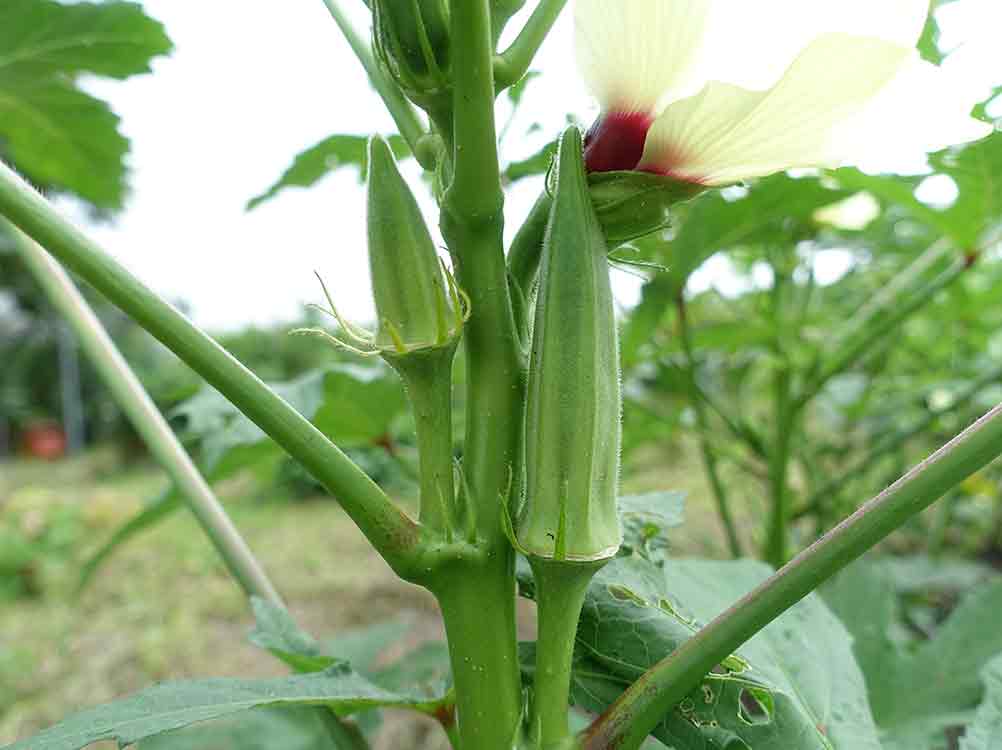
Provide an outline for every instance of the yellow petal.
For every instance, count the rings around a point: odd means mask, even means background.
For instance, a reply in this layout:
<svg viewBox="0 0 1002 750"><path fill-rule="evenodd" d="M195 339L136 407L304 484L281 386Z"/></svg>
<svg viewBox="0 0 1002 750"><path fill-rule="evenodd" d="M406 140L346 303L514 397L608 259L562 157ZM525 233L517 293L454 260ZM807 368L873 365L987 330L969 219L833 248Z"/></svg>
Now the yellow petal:
<svg viewBox="0 0 1002 750"><path fill-rule="evenodd" d="M832 147L833 128L860 112L894 78L913 54L910 49L872 37L859 37L837 33L820 36L793 63L776 85L764 92L749 91L726 83L710 83L697 95L669 106L657 119L649 135L640 167L709 185L727 184L796 167L834 166L844 157Z"/></svg>
<svg viewBox="0 0 1002 750"><path fill-rule="evenodd" d="M686 87L698 59L712 0L575 0L576 47L579 67L590 90L605 111L654 113L663 97Z"/></svg>

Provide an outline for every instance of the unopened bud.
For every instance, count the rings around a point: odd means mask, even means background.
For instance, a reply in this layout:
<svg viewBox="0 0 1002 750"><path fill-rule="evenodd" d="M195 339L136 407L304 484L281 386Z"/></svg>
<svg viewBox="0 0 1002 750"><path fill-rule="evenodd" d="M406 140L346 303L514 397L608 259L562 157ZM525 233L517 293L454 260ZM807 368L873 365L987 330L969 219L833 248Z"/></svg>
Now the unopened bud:
<svg viewBox="0 0 1002 750"><path fill-rule="evenodd" d="M381 60L395 80L410 97L423 106L431 99L442 95L447 86L450 60L450 40L449 35L450 17L448 0L372 0L375 49Z"/></svg>

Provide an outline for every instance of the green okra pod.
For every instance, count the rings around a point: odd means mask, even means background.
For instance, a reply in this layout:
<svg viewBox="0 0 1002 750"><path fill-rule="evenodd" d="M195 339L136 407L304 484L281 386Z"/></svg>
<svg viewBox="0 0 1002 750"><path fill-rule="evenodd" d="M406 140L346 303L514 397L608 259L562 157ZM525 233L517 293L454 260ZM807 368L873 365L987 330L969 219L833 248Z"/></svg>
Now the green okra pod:
<svg viewBox="0 0 1002 750"><path fill-rule="evenodd" d="M526 452L526 495L517 523L518 544L532 557L577 562L605 560L615 554L622 540L616 505L619 463L621 400L616 323L607 257L607 242L593 206L585 170L581 132L572 127L562 136L558 157L553 204L544 244L536 307L527 399Z"/></svg>

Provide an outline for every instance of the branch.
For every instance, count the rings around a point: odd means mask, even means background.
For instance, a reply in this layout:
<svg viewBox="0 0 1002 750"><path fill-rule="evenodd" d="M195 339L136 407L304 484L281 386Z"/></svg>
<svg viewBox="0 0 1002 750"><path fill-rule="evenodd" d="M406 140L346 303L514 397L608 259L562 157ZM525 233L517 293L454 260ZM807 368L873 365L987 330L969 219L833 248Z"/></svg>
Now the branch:
<svg viewBox="0 0 1002 750"><path fill-rule="evenodd" d="M14 237L16 247L25 265L52 304L72 328L84 352L150 451L187 499L188 505L222 558L227 568L248 596L256 596L279 606L284 606L277 591L188 454L111 339L104 327L64 269L37 244L7 222L3 221Z"/></svg>
<svg viewBox="0 0 1002 750"><path fill-rule="evenodd" d="M373 54L369 45L358 33L337 0L323 0L324 4L363 67L371 84L382 99L394 121L401 135L405 139L418 162L426 169L431 170L435 169L435 150L428 147L426 128L416 110L399 89L383 72Z"/></svg>
<svg viewBox="0 0 1002 750"><path fill-rule="evenodd" d="M517 83L528 71L539 49L545 40L566 4L568 0L541 0L517 37L505 52L496 57L494 63L494 72L497 90L501 91Z"/></svg>
<svg viewBox="0 0 1002 750"><path fill-rule="evenodd" d="M703 629L668 657L657 664L626 690L614 704L585 731L580 739L583 750L637 750L656 725L720 662L785 611L959 483L1002 454L1002 406L999 406L870 502Z"/></svg>
<svg viewBox="0 0 1002 750"><path fill-rule="evenodd" d="M79 275L175 353L237 407L329 489L385 559L403 577L407 578L422 551L419 527L388 499L379 487L311 423L219 345L139 281L62 216L10 168L0 162L0 212L69 269Z"/></svg>

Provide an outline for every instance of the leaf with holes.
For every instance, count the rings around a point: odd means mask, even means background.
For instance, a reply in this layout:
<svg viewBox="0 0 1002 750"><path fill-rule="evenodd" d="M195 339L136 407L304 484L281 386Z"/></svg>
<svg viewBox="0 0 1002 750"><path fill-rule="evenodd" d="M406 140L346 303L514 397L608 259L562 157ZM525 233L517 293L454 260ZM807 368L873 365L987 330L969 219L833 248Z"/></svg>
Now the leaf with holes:
<svg viewBox="0 0 1002 750"><path fill-rule="evenodd" d="M853 658L850 638L844 627L817 596L810 596L745 644L735 655L726 660L656 729L654 736L677 750L751 748L761 750L882 750L867 701L863 677ZM581 705L596 712L604 709L628 684L691 637L700 623L709 621L767 577L771 571L764 565L750 561L718 562L669 560L661 567L638 556L615 558L598 574L589 588L578 633L574 694Z"/></svg>

